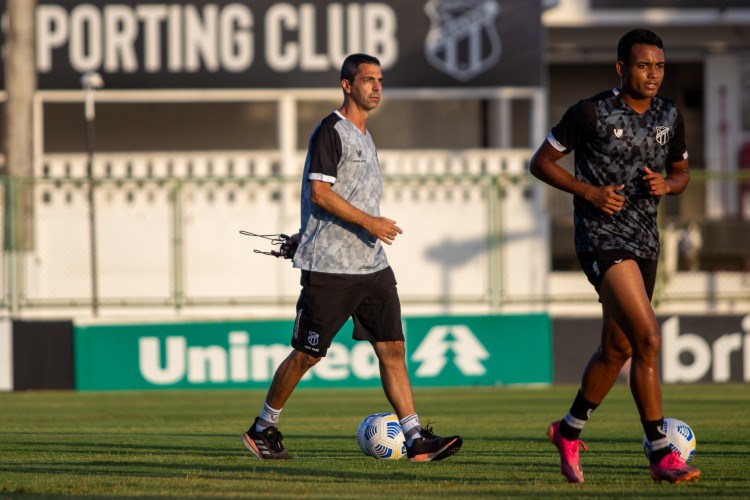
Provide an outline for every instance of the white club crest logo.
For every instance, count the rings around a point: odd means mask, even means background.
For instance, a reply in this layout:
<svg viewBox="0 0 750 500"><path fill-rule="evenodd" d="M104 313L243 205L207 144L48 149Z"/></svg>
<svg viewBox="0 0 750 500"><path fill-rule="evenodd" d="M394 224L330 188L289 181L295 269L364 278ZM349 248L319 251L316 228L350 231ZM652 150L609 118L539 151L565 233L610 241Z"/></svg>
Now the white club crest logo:
<svg viewBox="0 0 750 500"><path fill-rule="evenodd" d="M672 133L670 128L666 126L658 126L655 128L656 134L656 140L660 145L664 146L672 136Z"/></svg>
<svg viewBox="0 0 750 500"><path fill-rule="evenodd" d="M496 24L496 19L500 12L499 0L429 0L424 8L431 21L431 26L425 41L425 54L429 63L441 71L461 81L466 81L490 69L501 59L502 45Z"/></svg>
<svg viewBox="0 0 750 500"><path fill-rule="evenodd" d="M310 346L314 346L318 345L319 341L319 336L320 335L315 332L311 331L308 333L308 337L307 341Z"/></svg>
<svg viewBox="0 0 750 500"><path fill-rule="evenodd" d="M622 137L623 133L623 129L617 128L615 128L613 132L614 132L615 137L620 138Z"/></svg>

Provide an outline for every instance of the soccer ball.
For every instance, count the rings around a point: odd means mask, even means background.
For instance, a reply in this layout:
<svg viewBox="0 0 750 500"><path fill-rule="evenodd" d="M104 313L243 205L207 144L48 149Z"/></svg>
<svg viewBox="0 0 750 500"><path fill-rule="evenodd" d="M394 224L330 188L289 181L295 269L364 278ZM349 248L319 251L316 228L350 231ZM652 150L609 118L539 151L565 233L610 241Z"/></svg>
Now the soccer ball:
<svg viewBox="0 0 750 500"><path fill-rule="evenodd" d="M689 462L692 458L696 449L696 440L695 435L690 426L686 423L680 420L672 418L664 418L664 430L668 440L671 450L677 453L685 462ZM645 456L650 457L651 450L650 443L644 434L643 443Z"/></svg>
<svg viewBox="0 0 750 500"><path fill-rule="evenodd" d="M360 424L357 431L357 439L359 447L364 454L380 459L396 460L401 458L406 455L405 439L397 416L392 413L379 413L367 416Z"/></svg>

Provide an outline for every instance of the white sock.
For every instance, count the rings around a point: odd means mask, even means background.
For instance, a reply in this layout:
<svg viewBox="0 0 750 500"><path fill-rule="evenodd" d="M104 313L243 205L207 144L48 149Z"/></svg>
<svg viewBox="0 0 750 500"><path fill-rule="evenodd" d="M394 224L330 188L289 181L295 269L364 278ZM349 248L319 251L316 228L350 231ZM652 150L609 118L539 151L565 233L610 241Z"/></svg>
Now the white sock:
<svg viewBox="0 0 750 500"><path fill-rule="evenodd" d="M278 427L279 416L282 409L274 409L264 402L264 406L256 424L256 431L261 432L268 427Z"/></svg>
<svg viewBox="0 0 750 500"><path fill-rule="evenodd" d="M410 446L414 440L422 437L420 433L421 427L417 413L413 413L405 417L399 421L402 429L403 434L406 439L407 446Z"/></svg>

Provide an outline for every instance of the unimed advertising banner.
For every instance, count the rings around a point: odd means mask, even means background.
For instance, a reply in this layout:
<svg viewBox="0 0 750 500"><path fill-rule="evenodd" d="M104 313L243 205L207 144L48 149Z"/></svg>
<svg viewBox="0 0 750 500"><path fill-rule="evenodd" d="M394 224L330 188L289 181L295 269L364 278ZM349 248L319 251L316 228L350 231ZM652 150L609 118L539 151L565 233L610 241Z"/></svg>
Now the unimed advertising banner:
<svg viewBox="0 0 750 500"><path fill-rule="evenodd" d="M241 322L77 326L74 332L75 385L81 390L205 388L267 388L278 365L292 351L289 345L293 321L249 321ZM530 315L440 317L408 318L404 319L407 350L407 365L413 386L458 386L551 383L552 371L549 316ZM351 338L352 323L348 322L335 339L325 359L315 366L300 383L300 387L380 387L378 363L369 342L354 342Z"/></svg>
<svg viewBox="0 0 750 500"><path fill-rule="evenodd" d="M281 2L269 0L216 1L204 0L157 1L61 0L38 0L36 15L36 49L39 86L44 89L79 88L80 75L90 70L102 74L106 88L286 88L329 87L338 83L339 67L348 53L367 52L379 58L389 87L504 86L541 86L541 1L517 0L410 0Z"/></svg>

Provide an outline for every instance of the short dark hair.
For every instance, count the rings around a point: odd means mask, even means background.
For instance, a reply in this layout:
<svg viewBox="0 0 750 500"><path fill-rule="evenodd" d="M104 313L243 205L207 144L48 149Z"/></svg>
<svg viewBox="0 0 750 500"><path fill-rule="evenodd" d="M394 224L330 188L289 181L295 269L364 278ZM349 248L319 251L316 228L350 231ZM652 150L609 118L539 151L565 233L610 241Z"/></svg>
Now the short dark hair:
<svg viewBox="0 0 750 500"><path fill-rule="evenodd" d="M380 66L380 62L378 58L364 53L355 53L346 57L342 65L340 75L340 80L347 80L352 83L361 63L362 64L372 64Z"/></svg>
<svg viewBox="0 0 750 500"><path fill-rule="evenodd" d="M637 44L652 45L662 49L664 48L662 39L652 31L644 29L634 29L625 34L619 41L617 51L617 59L627 64L630 62L631 51L633 46Z"/></svg>

